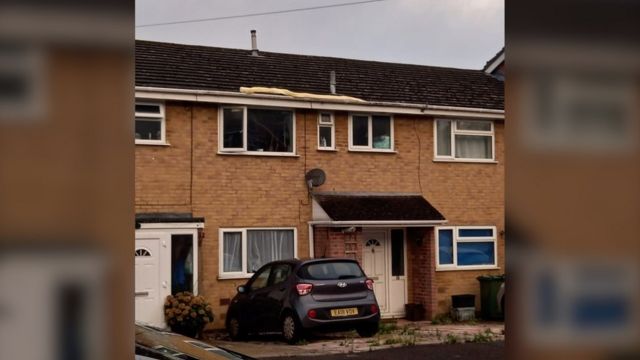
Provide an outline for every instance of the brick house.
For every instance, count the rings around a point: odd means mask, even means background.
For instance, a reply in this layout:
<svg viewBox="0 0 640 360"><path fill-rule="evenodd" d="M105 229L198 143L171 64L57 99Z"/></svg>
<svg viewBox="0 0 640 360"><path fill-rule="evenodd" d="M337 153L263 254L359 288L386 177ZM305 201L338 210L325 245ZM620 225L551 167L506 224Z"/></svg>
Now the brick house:
<svg viewBox="0 0 640 360"><path fill-rule="evenodd" d="M215 327L223 326L227 305L237 290L260 265L273 259L342 256L357 258L368 275L373 278L383 317L403 317L406 303L422 304L428 317L449 311L451 294L479 293L477 275L504 273L504 121L502 81L481 70L457 69L245 50L136 41L136 319L162 325L162 301L170 291L193 290L203 295L214 305Z"/></svg>

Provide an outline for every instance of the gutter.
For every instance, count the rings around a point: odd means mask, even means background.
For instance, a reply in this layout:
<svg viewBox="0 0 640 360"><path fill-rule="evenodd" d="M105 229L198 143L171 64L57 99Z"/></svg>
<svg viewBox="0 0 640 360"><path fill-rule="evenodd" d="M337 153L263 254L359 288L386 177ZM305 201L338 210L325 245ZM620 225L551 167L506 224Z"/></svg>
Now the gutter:
<svg viewBox="0 0 640 360"><path fill-rule="evenodd" d="M505 119L504 109L490 109L405 103L385 102L360 102L343 99L331 99L321 100L306 98L285 97L280 95L258 94L245 94L237 92L225 91L178 89L135 86L135 98L158 100L172 100L211 103L283 107L309 109L359 112L360 111L397 114L424 115L451 117L461 117L491 119Z"/></svg>

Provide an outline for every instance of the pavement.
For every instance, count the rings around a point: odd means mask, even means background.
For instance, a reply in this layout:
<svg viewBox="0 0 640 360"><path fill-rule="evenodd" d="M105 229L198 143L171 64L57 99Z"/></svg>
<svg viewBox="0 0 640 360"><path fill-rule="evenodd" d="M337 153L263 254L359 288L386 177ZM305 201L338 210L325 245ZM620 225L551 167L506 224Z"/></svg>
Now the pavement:
<svg viewBox="0 0 640 360"><path fill-rule="evenodd" d="M414 322L400 319L392 321L384 321L381 325L381 330L376 336L368 338L360 338L354 331L350 332L319 334L312 334L305 341L295 345L289 345L283 342L279 334L273 334L254 336L247 341L237 342L230 341L225 332L213 332L205 333L203 340L212 344L218 346L260 359L275 358L302 358L313 357L318 360L325 359L335 359L331 355L343 357L347 354L351 357L364 356L365 353L385 353L378 350L390 351L399 354L416 351L426 345L448 344L458 346L441 346L443 354L459 348L461 351L474 352L476 347L467 345L487 345L491 343L504 341L504 324L497 322L478 322L446 324L435 325L428 321ZM504 350L490 348L497 352Z"/></svg>

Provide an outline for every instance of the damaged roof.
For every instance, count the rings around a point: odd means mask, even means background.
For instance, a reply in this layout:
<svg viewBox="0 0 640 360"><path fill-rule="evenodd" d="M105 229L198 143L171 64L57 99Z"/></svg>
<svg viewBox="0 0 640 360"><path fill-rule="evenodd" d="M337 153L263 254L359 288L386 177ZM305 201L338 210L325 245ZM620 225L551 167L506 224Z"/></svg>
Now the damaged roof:
<svg viewBox="0 0 640 360"><path fill-rule="evenodd" d="M312 196L333 221L440 221L445 220L444 216L421 195L417 194L363 194L317 193Z"/></svg>
<svg viewBox="0 0 640 360"><path fill-rule="evenodd" d="M327 57L289 54L260 51L258 56L252 56L250 50L235 49L156 42L136 40L135 79L136 86L181 89L240 92L238 88L255 86L284 88L292 91L330 95L330 72L336 71L337 94L355 97L368 101L495 109L504 110L504 83L480 70L462 69Z"/></svg>

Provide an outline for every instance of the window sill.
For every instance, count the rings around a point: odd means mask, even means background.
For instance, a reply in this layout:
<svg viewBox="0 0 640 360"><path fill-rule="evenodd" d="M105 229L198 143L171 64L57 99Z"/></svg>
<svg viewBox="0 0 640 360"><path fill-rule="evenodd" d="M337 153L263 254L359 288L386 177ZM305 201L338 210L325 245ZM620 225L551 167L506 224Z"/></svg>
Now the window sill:
<svg viewBox="0 0 640 360"><path fill-rule="evenodd" d="M462 159L441 159L435 158L434 157L433 162L445 162L460 163L464 163L485 164L498 164L498 161L494 160L482 160Z"/></svg>
<svg viewBox="0 0 640 360"><path fill-rule="evenodd" d="M500 270L501 268L497 266L471 266L467 267L436 267L435 271L437 272L456 271L469 271L490 270Z"/></svg>
<svg viewBox="0 0 640 360"><path fill-rule="evenodd" d="M225 280L244 279L248 279L252 277L254 275L252 274L240 274L236 275L219 275L217 279L220 280Z"/></svg>
<svg viewBox="0 0 640 360"><path fill-rule="evenodd" d="M317 148L317 151L326 152L336 152L339 150L335 149L321 148Z"/></svg>
<svg viewBox="0 0 640 360"><path fill-rule="evenodd" d="M217 154L219 155L242 156L251 156L274 157L285 157L298 158L301 156L296 154L290 153L281 153L259 152L230 152L218 151Z"/></svg>
<svg viewBox="0 0 640 360"><path fill-rule="evenodd" d="M398 151L392 150L388 150L368 149L357 149L351 148L347 150L350 152L373 153L390 154L396 154L397 152Z"/></svg>
<svg viewBox="0 0 640 360"><path fill-rule="evenodd" d="M166 142L140 142L136 141L135 143L136 147L137 145L152 146L170 146L172 145Z"/></svg>

